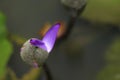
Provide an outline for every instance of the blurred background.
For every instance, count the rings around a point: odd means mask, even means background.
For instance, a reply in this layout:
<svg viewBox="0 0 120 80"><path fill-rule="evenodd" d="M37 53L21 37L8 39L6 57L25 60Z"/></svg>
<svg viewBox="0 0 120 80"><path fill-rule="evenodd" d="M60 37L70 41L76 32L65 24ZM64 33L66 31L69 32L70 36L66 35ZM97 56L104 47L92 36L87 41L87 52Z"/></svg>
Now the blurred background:
<svg viewBox="0 0 120 80"><path fill-rule="evenodd" d="M87 0L86 5L86 6L80 15L78 15L76 20L75 21L72 29L67 39L63 41L58 45L55 46L48 59L46 62L47 66L48 66L53 79L54 80L120 80L120 36L119 38L120 32L120 0ZM42 68L38 69L36 69L30 66L23 61L22 60L20 56L20 49L25 40L26 40L33 37L41 38L44 34L46 32L47 28L54 24L54 23L59 22L62 24L60 34L63 35L67 29L67 25L72 16L70 10L67 10L64 3L60 2L63 0L0 0L0 80L45 80L46 78L45 74Z"/></svg>

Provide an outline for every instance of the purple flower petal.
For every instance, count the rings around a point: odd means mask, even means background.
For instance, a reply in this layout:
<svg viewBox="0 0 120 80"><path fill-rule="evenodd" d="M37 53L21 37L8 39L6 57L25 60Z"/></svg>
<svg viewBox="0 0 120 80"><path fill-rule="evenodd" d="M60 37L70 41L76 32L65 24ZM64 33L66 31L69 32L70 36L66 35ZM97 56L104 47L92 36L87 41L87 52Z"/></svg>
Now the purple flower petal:
<svg viewBox="0 0 120 80"><path fill-rule="evenodd" d="M30 38L30 43L35 46L43 49L47 51L47 49L44 43L45 42L43 42L40 40L36 38L32 38L31 40Z"/></svg>
<svg viewBox="0 0 120 80"><path fill-rule="evenodd" d="M43 38L42 40L45 44L47 48L47 50L49 53L52 49L55 43L55 42L57 35L60 25L60 23L56 23L58 24L53 25L47 32Z"/></svg>

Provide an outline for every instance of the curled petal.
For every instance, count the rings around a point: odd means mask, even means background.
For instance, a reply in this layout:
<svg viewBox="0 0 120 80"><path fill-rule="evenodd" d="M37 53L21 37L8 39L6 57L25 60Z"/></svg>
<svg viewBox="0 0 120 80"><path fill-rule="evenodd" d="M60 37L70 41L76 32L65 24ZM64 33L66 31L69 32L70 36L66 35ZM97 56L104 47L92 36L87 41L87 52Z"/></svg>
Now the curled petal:
<svg viewBox="0 0 120 80"><path fill-rule="evenodd" d="M42 40L45 44L47 48L47 50L49 53L52 49L55 43L55 42L59 28L60 28L60 23L56 23L58 24L53 25L47 32L43 38Z"/></svg>
<svg viewBox="0 0 120 80"><path fill-rule="evenodd" d="M31 40L30 38L30 43L34 46L41 48L42 48L42 49L47 51L47 49L44 43L45 42L43 42L40 40L36 38L32 38Z"/></svg>

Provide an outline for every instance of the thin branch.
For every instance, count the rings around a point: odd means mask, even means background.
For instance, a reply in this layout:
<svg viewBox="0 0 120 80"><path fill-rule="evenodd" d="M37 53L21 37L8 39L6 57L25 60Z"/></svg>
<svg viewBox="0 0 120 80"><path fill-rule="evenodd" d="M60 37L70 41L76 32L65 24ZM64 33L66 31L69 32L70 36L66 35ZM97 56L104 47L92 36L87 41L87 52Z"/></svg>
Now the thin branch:
<svg viewBox="0 0 120 80"><path fill-rule="evenodd" d="M46 63L43 65L43 68L45 72L47 79L48 80L52 80L52 77L49 69Z"/></svg>
<svg viewBox="0 0 120 80"><path fill-rule="evenodd" d="M69 36L73 28L78 17L84 10L86 6L86 3L82 8L78 10L72 9L71 12L72 14L68 22L66 31L64 35L58 40L57 41L58 44L67 39Z"/></svg>

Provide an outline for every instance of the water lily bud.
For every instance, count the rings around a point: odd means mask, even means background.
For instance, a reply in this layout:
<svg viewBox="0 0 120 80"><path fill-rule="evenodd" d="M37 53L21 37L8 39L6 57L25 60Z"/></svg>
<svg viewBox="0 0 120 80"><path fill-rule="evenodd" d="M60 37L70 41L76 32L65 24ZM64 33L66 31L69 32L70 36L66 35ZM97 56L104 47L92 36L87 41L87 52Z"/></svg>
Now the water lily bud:
<svg viewBox="0 0 120 80"><path fill-rule="evenodd" d="M20 55L23 60L24 61L29 64L35 67L37 67L43 65L43 64L46 60L47 59L49 54L53 48L55 43L58 31L59 31L60 25L59 23L58 23L54 25L47 31L42 40L36 38L32 38L27 41L23 44L23 47L21 49Z"/></svg>
<svg viewBox="0 0 120 80"><path fill-rule="evenodd" d="M62 3L66 6L70 8L72 8L78 10L82 8L86 3L86 0L61 0Z"/></svg>
<svg viewBox="0 0 120 80"><path fill-rule="evenodd" d="M41 66L46 60L47 59L49 54L48 53L47 51L43 49L33 45L31 45L30 40L33 40L31 39L30 39L24 43L22 48L21 49L20 55L22 59L22 60L31 65L35 67Z"/></svg>

